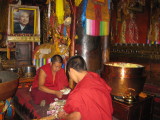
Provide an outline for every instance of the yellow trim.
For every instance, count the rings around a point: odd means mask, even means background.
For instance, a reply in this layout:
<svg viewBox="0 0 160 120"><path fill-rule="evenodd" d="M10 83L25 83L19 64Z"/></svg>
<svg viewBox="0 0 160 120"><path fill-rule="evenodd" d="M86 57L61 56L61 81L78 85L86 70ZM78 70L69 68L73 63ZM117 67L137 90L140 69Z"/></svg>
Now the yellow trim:
<svg viewBox="0 0 160 120"><path fill-rule="evenodd" d="M10 59L10 49L11 48L7 47L7 57L9 61Z"/></svg>
<svg viewBox="0 0 160 120"><path fill-rule="evenodd" d="M10 42L40 42L40 36L7 36L7 40Z"/></svg>
<svg viewBox="0 0 160 120"><path fill-rule="evenodd" d="M34 34L38 34L37 31L37 27L36 28L35 26L37 26L37 23L39 23L35 21L37 21L37 15L36 17L37 13L37 12L38 11L34 10L34 30Z"/></svg>
<svg viewBox="0 0 160 120"><path fill-rule="evenodd" d="M14 21L13 17L13 13L14 11L12 9L13 12L9 14L11 14L11 26L12 30L11 28L11 34L13 34L14 25L13 24L13 19Z"/></svg>

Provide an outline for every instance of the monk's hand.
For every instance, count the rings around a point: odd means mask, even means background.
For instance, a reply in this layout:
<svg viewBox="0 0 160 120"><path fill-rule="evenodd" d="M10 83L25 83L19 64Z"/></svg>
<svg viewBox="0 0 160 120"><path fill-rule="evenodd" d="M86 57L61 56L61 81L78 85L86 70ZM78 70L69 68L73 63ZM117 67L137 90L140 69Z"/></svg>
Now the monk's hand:
<svg viewBox="0 0 160 120"><path fill-rule="evenodd" d="M63 94L61 91L56 91L56 95L58 98L62 98Z"/></svg>
<svg viewBox="0 0 160 120"><path fill-rule="evenodd" d="M57 116L58 116L59 119L64 119L67 114L65 111L59 111Z"/></svg>

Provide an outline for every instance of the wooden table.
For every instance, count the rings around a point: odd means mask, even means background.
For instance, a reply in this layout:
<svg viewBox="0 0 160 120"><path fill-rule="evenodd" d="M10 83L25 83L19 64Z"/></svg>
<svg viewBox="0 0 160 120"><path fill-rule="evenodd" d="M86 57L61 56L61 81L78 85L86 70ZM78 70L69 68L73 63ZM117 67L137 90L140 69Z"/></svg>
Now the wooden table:
<svg viewBox="0 0 160 120"><path fill-rule="evenodd" d="M131 104L129 104L117 101L118 100L113 100L113 110L114 108L113 116L117 118L119 120L152 120L152 108L153 100L153 96L149 96L146 98L141 98L139 97L137 101L135 103Z"/></svg>

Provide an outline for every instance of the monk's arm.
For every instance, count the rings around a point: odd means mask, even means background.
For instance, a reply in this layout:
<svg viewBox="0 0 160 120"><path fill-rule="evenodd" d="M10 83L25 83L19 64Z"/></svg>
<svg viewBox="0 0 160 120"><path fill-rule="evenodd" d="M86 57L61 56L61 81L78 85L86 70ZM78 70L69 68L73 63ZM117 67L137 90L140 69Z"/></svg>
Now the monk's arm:
<svg viewBox="0 0 160 120"><path fill-rule="evenodd" d="M60 112L59 111L58 116L60 119L71 120L81 120L81 116L80 112L73 112L70 114L65 113L67 112Z"/></svg>

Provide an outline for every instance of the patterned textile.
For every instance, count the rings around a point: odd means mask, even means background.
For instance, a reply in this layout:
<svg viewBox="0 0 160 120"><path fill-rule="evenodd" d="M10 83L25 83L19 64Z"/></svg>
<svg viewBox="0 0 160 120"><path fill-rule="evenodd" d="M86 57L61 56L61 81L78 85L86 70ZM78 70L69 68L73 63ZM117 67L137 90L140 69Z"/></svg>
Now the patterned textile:
<svg viewBox="0 0 160 120"><path fill-rule="evenodd" d="M24 107L30 111L28 112L33 114L33 118L40 118L46 116L47 114L43 112L42 111L41 109L38 109L41 107L39 105L35 105L33 101L32 102L32 98L29 91L29 88L21 88L17 90L15 97L16 102L17 102L22 106L26 106ZM41 111L41 112L42 113L38 113L38 111Z"/></svg>

